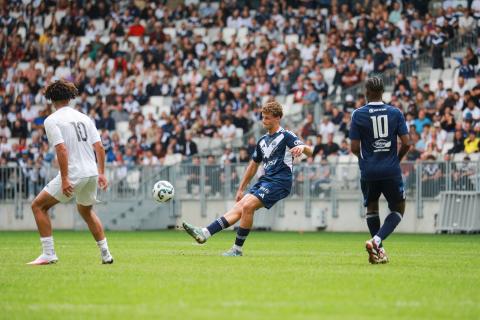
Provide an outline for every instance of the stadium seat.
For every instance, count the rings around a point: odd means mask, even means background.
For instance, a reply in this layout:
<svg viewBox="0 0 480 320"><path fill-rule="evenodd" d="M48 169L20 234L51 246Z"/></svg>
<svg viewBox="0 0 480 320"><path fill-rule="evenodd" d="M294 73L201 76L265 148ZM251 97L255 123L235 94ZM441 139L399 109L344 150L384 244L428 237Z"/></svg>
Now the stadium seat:
<svg viewBox="0 0 480 320"><path fill-rule="evenodd" d="M458 162L459 162L463 161L464 157L468 154L461 152L463 153L458 153L454 154L453 159L453 161Z"/></svg>
<svg viewBox="0 0 480 320"><path fill-rule="evenodd" d="M220 138L211 138L209 146L209 149L212 151L216 149L223 149L223 140Z"/></svg>
<svg viewBox="0 0 480 320"><path fill-rule="evenodd" d="M151 96L149 100L149 104L154 106L159 107L163 105L164 105L164 97L162 96Z"/></svg>
<svg viewBox="0 0 480 320"><path fill-rule="evenodd" d="M327 161L331 164L337 164L338 160L338 156L333 154L331 156L330 154L327 158Z"/></svg>
<svg viewBox="0 0 480 320"><path fill-rule="evenodd" d="M153 105L145 105L141 107L141 111L144 116L146 117L150 114L156 115L157 113L157 107Z"/></svg>
<svg viewBox="0 0 480 320"><path fill-rule="evenodd" d="M93 24L96 30L97 31L101 33L102 32L105 30L105 20L103 19L95 19L91 21Z"/></svg>
<svg viewBox="0 0 480 320"><path fill-rule="evenodd" d="M27 62L19 62L17 65L17 69L19 70L23 70L21 71L28 69L29 67L29 63Z"/></svg>
<svg viewBox="0 0 480 320"><path fill-rule="evenodd" d="M240 45L242 45L248 42L248 37L249 33L248 28L239 28L237 32L237 39Z"/></svg>
<svg viewBox="0 0 480 320"><path fill-rule="evenodd" d="M432 83L436 84L440 79L442 74L442 70L440 69L433 69L430 71L429 80L430 86L432 86Z"/></svg>
<svg viewBox="0 0 480 320"><path fill-rule="evenodd" d="M341 164L346 164L350 163L351 159L349 155L342 155L338 156L338 163Z"/></svg>
<svg viewBox="0 0 480 320"><path fill-rule="evenodd" d="M221 31L221 29L217 27L212 27L214 28L209 28L207 32L207 36L210 40L210 43L212 43L218 39L219 34Z"/></svg>
<svg viewBox="0 0 480 320"><path fill-rule="evenodd" d="M293 43L298 44L299 42L299 36L296 34L290 34L285 36L285 44L289 45Z"/></svg>
<svg viewBox="0 0 480 320"><path fill-rule="evenodd" d="M210 139L212 138L206 137L195 137L191 139L197 144L198 151L200 154L204 153L209 149L210 145Z"/></svg>
<svg viewBox="0 0 480 320"><path fill-rule="evenodd" d="M182 160L182 154L178 153L174 153L176 154L167 154L165 157L163 165L166 166L174 165L181 162Z"/></svg>
<svg viewBox="0 0 480 320"><path fill-rule="evenodd" d="M222 38L225 43L230 44L232 41L232 37L237 34L237 29L233 28L230 28L226 27L228 28L223 28L222 33Z"/></svg>
<svg viewBox="0 0 480 320"><path fill-rule="evenodd" d="M236 128L235 133L235 137L238 138L242 138L243 136L243 129L241 128Z"/></svg>
<svg viewBox="0 0 480 320"><path fill-rule="evenodd" d="M193 30L193 34L195 35L199 35L203 37L205 37L207 33L206 30L208 29L204 28L194 28Z"/></svg>
<svg viewBox="0 0 480 320"><path fill-rule="evenodd" d="M480 159L480 153L478 152L474 153L473 153L469 155L470 158L472 162L478 162Z"/></svg>
<svg viewBox="0 0 480 320"><path fill-rule="evenodd" d="M129 122L127 121L120 121L116 123L116 131L119 133L121 141L124 142L128 139L129 131Z"/></svg>
<svg viewBox="0 0 480 320"><path fill-rule="evenodd" d="M475 87L476 83L476 79L475 78L471 78L467 80L466 84L468 89L470 90L474 89L472 88Z"/></svg>
<svg viewBox="0 0 480 320"><path fill-rule="evenodd" d="M140 39L140 37L134 36L130 36L126 39L132 43L133 43L135 47L139 47Z"/></svg>
<svg viewBox="0 0 480 320"><path fill-rule="evenodd" d="M164 27L163 32L168 35L172 38L172 40L176 38L176 29L174 28L165 28Z"/></svg>
<svg viewBox="0 0 480 320"><path fill-rule="evenodd" d="M341 189L345 189L349 190L357 187L358 181L358 169L356 165L348 163L344 164L338 164L335 169L335 178Z"/></svg>
<svg viewBox="0 0 480 320"><path fill-rule="evenodd" d="M294 96L295 95L291 94L287 96L285 102L285 108L287 108L292 105L293 105L294 101Z"/></svg>
<svg viewBox="0 0 480 320"><path fill-rule="evenodd" d="M391 100L392 96L392 92L388 91L385 91L383 94L383 101L387 103L389 103Z"/></svg>
<svg viewBox="0 0 480 320"><path fill-rule="evenodd" d="M448 150L452 148L453 146L453 142L445 142L442 148L442 154L447 154Z"/></svg>
<svg viewBox="0 0 480 320"><path fill-rule="evenodd" d="M335 68L325 68L327 69L323 69L323 75L325 80L329 86L332 86L336 71Z"/></svg>
<svg viewBox="0 0 480 320"><path fill-rule="evenodd" d="M140 187L140 171L138 170L130 170L127 175L126 179L127 185L131 190L138 190Z"/></svg>
<svg viewBox="0 0 480 320"><path fill-rule="evenodd" d="M276 95L275 100L282 105L285 105L286 100L286 96L280 95L278 96L277 97Z"/></svg>

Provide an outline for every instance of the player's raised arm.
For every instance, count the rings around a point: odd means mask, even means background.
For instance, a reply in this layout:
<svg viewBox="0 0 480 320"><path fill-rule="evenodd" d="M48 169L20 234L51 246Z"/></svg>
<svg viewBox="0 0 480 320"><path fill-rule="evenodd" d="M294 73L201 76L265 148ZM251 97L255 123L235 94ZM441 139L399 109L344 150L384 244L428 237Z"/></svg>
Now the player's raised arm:
<svg viewBox="0 0 480 320"><path fill-rule="evenodd" d="M285 136L287 140L287 146L292 149L290 151L293 157L298 157L304 154L308 157L312 156L313 154L313 148L309 146L305 145L305 143L292 132L290 131L286 131Z"/></svg>

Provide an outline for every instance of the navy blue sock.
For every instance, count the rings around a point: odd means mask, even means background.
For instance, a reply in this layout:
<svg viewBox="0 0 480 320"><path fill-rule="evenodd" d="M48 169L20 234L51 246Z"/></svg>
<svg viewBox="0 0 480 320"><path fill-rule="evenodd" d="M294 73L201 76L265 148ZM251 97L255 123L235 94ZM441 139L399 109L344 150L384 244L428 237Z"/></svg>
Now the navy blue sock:
<svg viewBox="0 0 480 320"><path fill-rule="evenodd" d="M239 247L242 247L250 231L250 229L246 229L239 227L237 231L237 237L236 235L235 245Z"/></svg>
<svg viewBox="0 0 480 320"><path fill-rule="evenodd" d="M400 213L396 212L391 212L386 218L384 222L384 223L380 229L377 234L382 240L383 241L384 240L391 234L402 219L402 215Z"/></svg>
<svg viewBox="0 0 480 320"><path fill-rule="evenodd" d="M368 226L371 236L371 237L375 236L378 232L381 226L379 214L378 212L368 212L366 215L367 226ZM383 247L383 245L381 242L380 247Z"/></svg>
<svg viewBox="0 0 480 320"><path fill-rule="evenodd" d="M210 234L213 235L218 232L223 230L224 229L229 227L230 225L226 219L222 216L210 224L207 228Z"/></svg>
<svg viewBox="0 0 480 320"><path fill-rule="evenodd" d="M377 233L379 230L381 225L380 221L379 214L378 212L368 212L366 215L366 219L367 225L369 229L371 236L372 237L377 234Z"/></svg>

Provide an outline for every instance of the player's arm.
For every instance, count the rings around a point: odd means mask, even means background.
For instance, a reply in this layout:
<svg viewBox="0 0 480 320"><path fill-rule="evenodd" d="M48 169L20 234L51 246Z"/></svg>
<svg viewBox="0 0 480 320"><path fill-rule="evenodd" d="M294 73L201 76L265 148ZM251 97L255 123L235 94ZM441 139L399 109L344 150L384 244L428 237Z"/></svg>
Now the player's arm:
<svg viewBox="0 0 480 320"><path fill-rule="evenodd" d="M293 157L298 157L304 154L308 157L312 156L313 154L313 148L309 146L305 145L305 143L296 136L293 132L288 131L284 134L287 140L287 146L292 149L290 151Z"/></svg>
<svg viewBox="0 0 480 320"><path fill-rule="evenodd" d="M401 146L398 155L400 162L406 154L407 154L410 149L410 139L409 134L405 134L407 135L401 135L400 138L401 142Z"/></svg>
<svg viewBox="0 0 480 320"><path fill-rule="evenodd" d="M244 174L239 186L238 191L237 189L236 200L237 202L240 201L246 188L250 182L251 180L255 175L257 171L260 164L260 162L256 162L255 160L251 160Z"/></svg>
<svg viewBox="0 0 480 320"><path fill-rule="evenodd" d="M312 156L313 154L313 149L311 146L305 145L299 145L290 150L292 154L295 157L302 156L300 155L304 154L308 157Z"/></svg>
<svg viewBox="0 0 480 320"><path fill-rule="evenodd" d="M406 155L410 148L410 138L408 130L405 119L402 112L400 112L400 115L398 123L398 134L400 138L401 142L401 146L398 154L399 160L400 161L402 160L405 155Z"/></svg>
<svg viewBox="0 0 480 320"><path fill-rule="evenodd" d="M102 190L106 190L107 186L108 186L108 182L105 176L105 151L98 132L92 120L89 126L89 143L92 145L96 155L97 166L99 175L98 178L98 185Z"/></svg>
<svg viewBox="0 0 480 320"><path fill-rule="evenodd" d="M98 182L101 189L104 190L107 188L108 184L107 180L105 176L105 151L103 146L101 142L99 141L95 143L94 142L93 146L96 156L98 171L99 173Z"/></svg>
<svg viewBox="0 0 480 320"><path fill-rule="evenodd" d="M355 110L352 114L351 119L351 127L349 133L349 137L351 142L350 144L350 148L353 154L354 154L358 157L356 158L361 158L361 146L360 133L358 125L355 116L354 118L355 112Z"/></svg>
<svg viewBox="0 0 480 320"><path fill-rule="evenodd" d="M350 147L353 154L360 158L360 140L353 139L352 138Z"/></svg>
<svg viewBox="0 0 480 320"><path fill-rule="evenodd" d="M68 197L72 196L73 191L73 187L70 182L68 176L68 151L64 143L62 142L55 145L55 149L58 161L60 173L62 184L62 192Z"/></svg>

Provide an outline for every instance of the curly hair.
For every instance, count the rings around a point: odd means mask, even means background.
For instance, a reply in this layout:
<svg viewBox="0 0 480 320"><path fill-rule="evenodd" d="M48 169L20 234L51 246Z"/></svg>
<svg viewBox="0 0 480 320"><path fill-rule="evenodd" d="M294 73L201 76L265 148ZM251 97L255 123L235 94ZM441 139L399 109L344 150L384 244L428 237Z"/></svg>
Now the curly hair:
<svg viewBox="0 0 480 320"><path fill-rule="evenodd" d="M283 114L283 109L281 105L281 104L276 101L270 101L263 105L262 109L262 113L264 113L272 115L275 117L278 117L282 118Z"/></svg>
<svg viewBox="0 0 480 320"><path fill-rule="evenodd" d="M78 95L78 90L73 83L63 80L57 80L46 87L45 97L53 102L57 101L70 100L75 99Z"/></svg>

